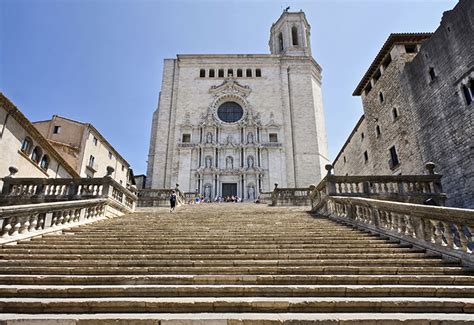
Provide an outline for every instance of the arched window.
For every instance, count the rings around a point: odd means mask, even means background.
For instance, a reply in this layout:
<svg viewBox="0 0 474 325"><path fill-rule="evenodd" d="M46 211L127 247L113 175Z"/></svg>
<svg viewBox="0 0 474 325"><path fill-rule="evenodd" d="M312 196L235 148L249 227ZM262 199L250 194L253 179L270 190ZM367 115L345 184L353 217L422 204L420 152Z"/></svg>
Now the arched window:
<svg viewBox="0 0 474 325"><path fill-rule="evenodd" d="M242 77L243 76L242 69L237 69L237 77Z"/></svg>
<svg viewBox="0 0 474 325"><path fill-rule="evenodd" d="M215 76L215 70L214 69L210 69L209 72L209 76L210 78L214 78Z"/></svg>
<svg viewBox="0 0 474 325"><path fill-rule="evenodd" d="M42 149L38 146L34 148L32 152L31 158L34 162L39 163L41 159L42 155Z"/></svg>
<svg viewBox="0 0 474 325"><path fill-rule="evenodd" d="M257 76L255 77L261 77L261 69L256 69L255 75Z"/></svg>
<svg viewBox="0 0 474 325"><path fill-rule="evenodd" d="M44 155L41 160L40 163L40 167L44 170L46 171L47 170L49 166L50 160L48 156L49 155Z"/></svg>
<svg viewBox="0 0 474 325"><path fill-rule="evenodd" d="M246 69L246 77L252 77L252 70L250 69Z"/></svg>
<svg viewBox="0 0 474 325"><path fill-rule="evenodd" d="M279 33L278 37L278 41L279 51L282 52L283 50L283 37L282 33Z"/></svg>
<svg viewBox="0 0 474 325"><path fill-rule="evenodd" d="M28 137L26 137L23 141L22 143L21 150L24 153L28 155L31 151L32 145L32 140Z"/></svg>
<svg viewBox="0 0 474 325"><path fill-rule="evenodd" d="M292 34L292 42L293 46L297 46L298 44L298 31L296 26L293 26L291 30Z"/></svg>
<svg viewBox="0 0 474 325"><path fill-rule="evenodd" d="M205 70L205 69L200 69L200 78L205 78L205 73L206 75Z"/></svg>

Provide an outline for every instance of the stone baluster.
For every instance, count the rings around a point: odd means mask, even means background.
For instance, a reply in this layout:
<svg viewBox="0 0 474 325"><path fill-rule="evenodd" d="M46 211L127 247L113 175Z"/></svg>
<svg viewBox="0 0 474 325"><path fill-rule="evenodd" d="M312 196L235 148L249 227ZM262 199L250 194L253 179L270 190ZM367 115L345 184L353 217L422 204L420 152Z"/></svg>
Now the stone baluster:
<svg viewBox="0 0 474 325"><path fill-rule="evenodd" d="M444 246L448 246L450 248L454 248L455 244L454 243L454 235L451 228L451 224L447 222L442 222L443 232L443 239Z"/></svg>

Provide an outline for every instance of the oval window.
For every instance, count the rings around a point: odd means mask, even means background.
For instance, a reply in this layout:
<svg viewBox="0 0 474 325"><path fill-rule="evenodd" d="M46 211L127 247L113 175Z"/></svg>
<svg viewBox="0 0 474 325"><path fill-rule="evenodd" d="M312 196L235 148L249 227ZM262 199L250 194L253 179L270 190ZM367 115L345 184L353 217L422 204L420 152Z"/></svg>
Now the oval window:
<svg viewBox="0 0 474 325"><path fill-rule="evenodd" d="M241 106L237 103L235 102L226 102L222 104L218 107L217 113L218 117L223 121L229 123L237 122L238 121L242 118L243 114L243 110Z"/></svg>

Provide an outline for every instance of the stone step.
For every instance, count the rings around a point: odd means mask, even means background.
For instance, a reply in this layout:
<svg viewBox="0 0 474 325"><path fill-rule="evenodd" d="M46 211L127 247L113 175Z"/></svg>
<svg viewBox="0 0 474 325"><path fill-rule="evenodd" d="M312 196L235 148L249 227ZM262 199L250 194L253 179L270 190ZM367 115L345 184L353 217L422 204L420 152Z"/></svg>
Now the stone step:
<svg viewBox="0 0 474 325"><path fill-rule="evenodd" d="M105 267L94 266L92 267L68 267L46 266L48 267L34 266L26 266L24 267L4 267L0 268L0 274L65 274L88 275L111 275L115 274L119 275L140 274L251 274L255 275L264 274L298 274L302 275L319 274L423 274L431 274L435 275L446 274L456 274L461 275L467 273L462 267L424 266L408 266L404 267L390 266L362 266L358 267L352 266L297 266L293 267L277 266L266 266L260 267L256 266L204 267L197 266L193 267Z"/></svg>
<svg viewBox="0 0 474 325"><path fill-rule="evenodd" d="M50 285L0 285L0 297L7 298L15 297L32 298L78 298L107 297L445 297L474 298L474 286L433 286L411 285L279 285L242 285L102 285L72 286Z"/></svg>
<svg viewBox="0 0 474 325"><path fill-rule="evenodd" d="M465 325L474 323L474 314L448 313L348 313L343 313L145 313L138 314L110 313L78 314L39 314L35 315L15 314L6 314L0 315L0 320L3 320L3 325L20 325L24 324L35 325L47 325L51 324L66 325L123 325L127 324L140 325L245 325L257 324L268 325L293 325L297 324L312 325L391 325L399 324L404 325Z"/></svg>
<svg viewBox="0 0 474 325"><path fill-rule="evenodd" d="M421 252L397 253L392 253L388 256L375 253L347 254L335 254L331 253L317 254L223 254L215 254L211 252L208 254L163 254L159 253L141 254L120 254L116 253L107 255L101 254L59 254L53 251L51 252L29 253L25 252L21 253L14 253L7 251L0 252L0 259L19 260L97 260L129 260L133 259L144 260L166 260L170 259L175 260L261 260L265 259L270 260L294 260L337 259L362 260L366 259L373 260L384 259L388 257L395 259L415 259L426 258L428 254Z"/></svg>
<svg viewBox="0 0 474 325"><path fill-rule="evenodd" d="M310 251L313 249L320 249L324 248L329 252L333 248L344 248L348 250L352 248L396 248L400 247L396 244L393 244L378 242L371 243L367 242L352 242L354 243L342 244L329 244L325 246L324 244L284 244L264 245L246 245L246 243L230 245L208 245L192 244L170 245L140 244L118 244L103 243L102 245L96 244L81 244L72 243L61 245L63 247L54 246L47 244L40 245L30 244L17 246L18 248L25 249L45 250L46 249L79 249L84 248L115 249L119 248L140 249L152 249L156 251L167 250L207 250L211 251L218 250L250 250L254 249L263 250L292 250L297 249Z"/></svg>
<svg viewBox="0 0 474 325"><path fill-rule="evenodd" d="M296 244L292 245L269 245L241 245L215 246L211 245L207 246L191 245L162 245L146 244L136 245L112 244L105 243L101 245L78 245L74 243L59 246L55 245L36 245L32 243L17 245L14 248L19 249L34 249L38 250L51 249L59 250L70 249L120 249L142 249L146 248L158 250L169 250L174 249L178 250L182 249L195 250L203 250L207 249L216 250L236 249L243 250L251 250L255 249L262 250L266 249L270 250L281 249L293 250L297 249L301 250L322 249L329 251L333 249L345 249L349 251L353 248L408 248L412 247L409 245L400 245L393 243L386 243L378 241L374 243L359 243L355 242L350 244L337 244L337 243L329 245L321 244L311 244L300 245ZM6 249L14 249L11 246Z"/></svg>
<svg viewBox="0 0 474 325"><path fill-rule="evenodd" d="M256 285L345 285L440 285L461 285L474 286L474 277L466 275L423 275L419 274L409 275L352 275L348 274L344 275L246 275L239 274L235 275L152 275L148 274L140 275L68 275L64 274L58 275L26 275L16 274L8 275L0 274L0 284L5 285L19 284L24 285L85 285L145 285L158 284L162 285L179 284L204 284L227 285L241 284Z"/></svg>
<svg viewBox="0 0 474 325"><path fill-rule="evenodd" d="M385 246L372 248L371 246L367 247L343 248L335 248L331 249L325 248L315 249L300 249L296 248L288 249L260 249L256 248L252 249L216 249L212 250L206 249L189 249L159 250L151 248L132 249L122 246L120 248L108 249L101 247L87 247L71 249L67 248L61 249L61 247L51 247L47 249L33 249L15 248L18 246L12 246L7 249L10 253L27 253L35 254L36 252L40 254L45 251L54 252L58 254L122 254L127 253L146 254L150 254L158 252L161 254L188 254L192 255L207 254L247 254L251 255L258 254L322 254L333 253L342 254L346 253L351 254L357 253L361 254L366 253L370 253L389 254L399 252L409 253L410 252L421 252L421 249L413 250L408 247L387 247Z"/></svg>
<svg viewBox="0 0 474 325"><path fill-rule="evenodd" d="M292 312L303 313L308 312L329 313L341 312L392 313L474 313L474 298L388 297L377 297L373 298L361 297L315 297L311 298L305 297L292 298L266 297L240 297L225 298L217 297L203 298L197 297L187 298L117 297L107 297L103 298L0 298L0 313L21 313L25 311L29 313L155 313L167 313L190 312L196 313L211 312L262 312L281 313Z"/></svg>
<svg viewBox="0 0 474 325"><path fill-rule="evenodd" d="M305 244L313 244L321 241L328 242L343 242L360 241L375 242L384 240L374 237L363 237L359 236L335 237L308 237L302 238L300 237L292 239L274 237L269 240L258 238L252 239L248 238L242 239L234 239L227 237L220 239L200 237L202 238L191 237L183 239L173 239L165 237L159 239L155 237L149 238L142 236L127 238L112 238L108 237L94 238L82 238L74 237L74 241L79 243L95 243L99 244L106 242L131 243L130 244L147 242L157 244L177 244L181 243L212 244L232 244L239 243L243 241L247 244L271 244L275 243L284 244L292 243ZM69 235L60 237L56 236L43 237L42 239L35 239L30 241L39 244L66 244L70 242ZM398 241L387 241L395 243ZM22 244L29 242L23 241Z"/></svg>
<svg viewBox="0 0 474 325"><path fill-rule="evenodd" d="M186 267L244 267L298 267L327 266L401 266L441 266L458 265L458 262L450 262L439 259L394 259L390 258L369 260L352 260L345 258L340 259L316 260L227 260L160 260L136 259L113 261L115 260L20 260L17 258L8 260L0 260L0 273L3 267L33 267L37 266L48 267L48 266L57 267L63 266L68 267L80 266L81 267Z"/></svg>

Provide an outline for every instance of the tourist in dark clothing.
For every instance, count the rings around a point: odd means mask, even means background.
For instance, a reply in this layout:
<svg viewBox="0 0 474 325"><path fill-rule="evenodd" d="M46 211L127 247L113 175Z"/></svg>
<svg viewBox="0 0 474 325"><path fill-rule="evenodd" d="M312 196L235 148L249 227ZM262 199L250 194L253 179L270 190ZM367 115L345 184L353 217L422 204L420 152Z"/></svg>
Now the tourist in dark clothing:
<svg viewBox="0 0 474 325"><path fill-rule="evenodd" d="M176 206L176 202L177 198L175 190L173 190L171 195L170 198L170 208L171 206L170 212L173 212Z"/></svg>

